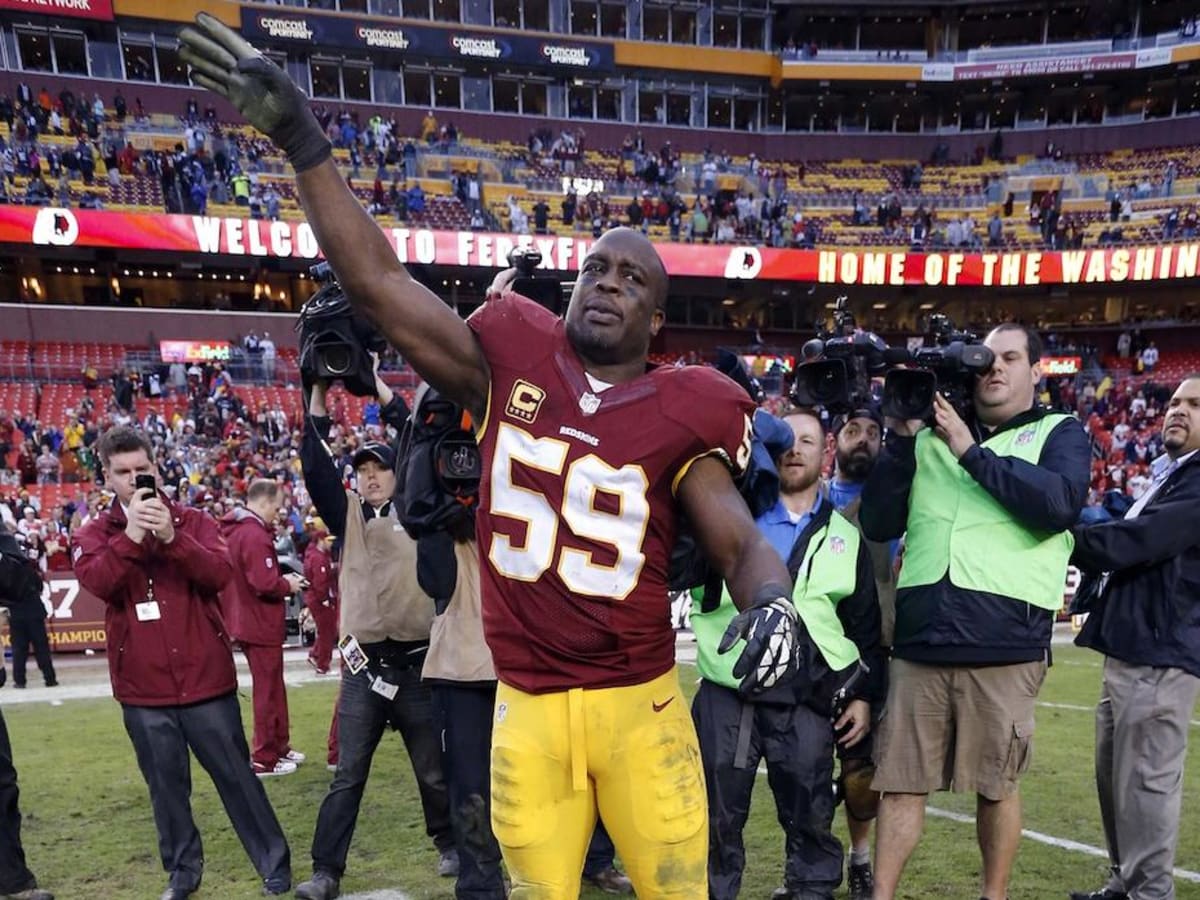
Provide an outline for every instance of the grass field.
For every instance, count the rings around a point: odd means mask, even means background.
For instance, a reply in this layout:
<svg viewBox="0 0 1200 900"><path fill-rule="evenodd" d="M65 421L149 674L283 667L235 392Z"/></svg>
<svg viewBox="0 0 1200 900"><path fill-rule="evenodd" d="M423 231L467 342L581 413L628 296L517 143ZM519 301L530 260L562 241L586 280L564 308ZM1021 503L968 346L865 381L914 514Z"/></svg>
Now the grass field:
<svg viewBox="0 0 1200 900"><path fill-rule="evenodd" d="M40 881L60 898L154 898L164 888L146 790L121 723L118 705L111 700L77 700L55 706L39 703L4 707L21 781L25 850ZM1038 714L1035 758L1023 787L1026 829L1099 847L1103 842L1092 778L1092 713L1100 678L1100 657L1086 651L1062 648L1042 692ZM345 892L397 887L413 898L452 898L452 883L434 875L436 857L424 835L414 782L398 735L388 735L377 754L343 885ZM267 789L291 843L298 881L309 872L309 848L317 810L331 777L324 767L324 741L336 685L324 680L289 688L294 745L311 756L297 775L267 780ZM972 824L947 818L929 818L922 843L908 868L902 894L904 898L977 898L979 865ZM234 900L259 897L258 881L229 826L206 774L195 768L194 810L205 842L206 872L200 897ZM1027 839L1022 843L1011 893L1012 900L1064 899L1068 890L1098 886L1105 873L1104 859ZM782 878L782 841L764 779L759 786L747 834L748 862L743 898L766 900ZM1176 866L1200 872L1200 742L1192 742L1186 779L1182 830ZM972 814L973 798L938 794L930 805L951 813ZM1200 900L1200 883L1179 880L1178 897ZM586 900L599 900L604 894L584 891ZM684 667L685 679L694 681L694 669ZM243 701L243 715L249 724L249 706Z"/></svg>

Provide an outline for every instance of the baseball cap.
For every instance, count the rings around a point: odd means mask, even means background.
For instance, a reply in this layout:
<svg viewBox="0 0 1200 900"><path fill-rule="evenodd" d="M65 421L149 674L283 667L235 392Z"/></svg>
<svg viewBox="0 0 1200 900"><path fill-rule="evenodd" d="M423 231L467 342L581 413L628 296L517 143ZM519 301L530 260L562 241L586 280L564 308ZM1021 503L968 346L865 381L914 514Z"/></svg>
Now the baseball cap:
<svg viewBox="0 0 1200 900"><path fill-rule="evenodd" d="M850 420L857 418L867 418L875 422L882 430L884 426L882 413L877 405L873 404L857 406L846 413L840 414L833 419L832 429L835 434L841 430Z"/></svg>
<svg viewBox="0 0 1200 900"><path fill-rule="evenodd" d="M363 445L352 457L352 466L357 469L362 463L369 459L373 459L386 468L390 469L394 468L395 462L394 452L388 444L376 441L372 441Z"/></svg>

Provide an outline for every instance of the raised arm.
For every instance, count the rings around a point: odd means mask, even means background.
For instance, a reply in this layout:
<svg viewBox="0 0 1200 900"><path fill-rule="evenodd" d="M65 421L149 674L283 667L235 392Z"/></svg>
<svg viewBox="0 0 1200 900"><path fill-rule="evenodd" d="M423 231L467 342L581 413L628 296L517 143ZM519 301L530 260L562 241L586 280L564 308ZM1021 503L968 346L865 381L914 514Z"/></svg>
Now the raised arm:
<svg viewBox="0 0 1200 900"><path fill-rule="evenodd" d="M180 30L181 56L192 68L192 81L228 99L252 125L270 137L285 153L295 170L301 201L322 250L355 308L369 318L425 379L476 415L483 416L490 373L479 346L464 322L441 299L410 277L387 238L351 192L332 160L332 148L310 110L307 99L282 70L233 31L208 14L199 13L195 25Z"/></svg>

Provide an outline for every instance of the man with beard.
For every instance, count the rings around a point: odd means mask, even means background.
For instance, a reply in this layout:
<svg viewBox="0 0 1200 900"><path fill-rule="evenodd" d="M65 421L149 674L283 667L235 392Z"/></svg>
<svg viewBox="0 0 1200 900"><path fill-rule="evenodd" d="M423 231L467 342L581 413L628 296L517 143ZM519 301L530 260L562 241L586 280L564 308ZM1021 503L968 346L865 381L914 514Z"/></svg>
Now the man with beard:
<svg viewBox="0 0 1200 900"><path fill-rule="evenodd" d="M860 405L847 413L837 416L833 423L835 439L835 473L828 483L828 497L836 509L857 527L863 486L878 457L882 443L882 417L876 406ZM847 875L850 900L870 900L873 890L873 879L870 861L870 825L878 795L860 780L871 770L874 739L871 732L853 747L838 746L838 755L841 761L841 792L846 804L845 811L851 846ZM895 590L893 563L898 542L875 542L864 539L871 561L881 616L881 641L885 651L890 647L894 629L895 613ZM877 720L881 710L877 708L873 711Z"/></svg>
<svg viewBox="0 0 1200 900"><path fill-rule="evenodd" d="M727 593L717 598L708 587L696 591L691 620L696 637L701 682L693 707L705 771L710 813L709 900L733 900L738 896L745 859L742 835L760 760L764 760L786 842L785 886L774 895L781 900L825 900L841 882L842 847L831 831L834 807L832 776L834 749L850 750L862 742L871 724L870 704L882 699L883 656L879 641L879 612L869 554L855 527L835 509L822 490L821 473L826 438L819 417L809 409L794 409L782 418L793 434L793 445L774 460L779 473L779 498L775 505L756 520L758 528L785 561L796 582L792 600L824 659L824 676L814 681L796 678L751 698L739 692L729 658L718 654L718 643L734 610ZM844 684L850 693L837 703L830 699Z"/></svg>

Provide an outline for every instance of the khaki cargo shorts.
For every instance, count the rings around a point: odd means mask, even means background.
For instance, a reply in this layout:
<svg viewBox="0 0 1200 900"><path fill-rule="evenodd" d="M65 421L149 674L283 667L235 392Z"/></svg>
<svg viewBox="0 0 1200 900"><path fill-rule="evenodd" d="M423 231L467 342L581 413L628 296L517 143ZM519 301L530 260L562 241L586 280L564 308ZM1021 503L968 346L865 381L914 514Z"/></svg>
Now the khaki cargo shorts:
<svg viewBox="0 0 1200 900"><path fill-rule="evenodd" d="M928 794L941 790L976 793L996 802L1016 793L1020 776L1028 769L1031 760L1035 701L1048 669L1044 661L992 666L935 666L894 659L890 662L888 698L876 737L876 772L871 788L884 793Z"/></svg>

